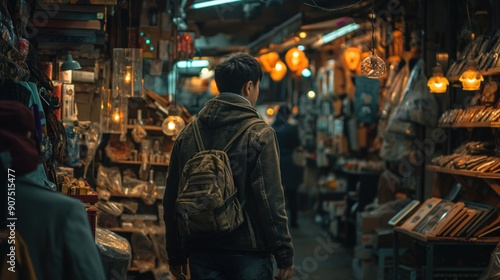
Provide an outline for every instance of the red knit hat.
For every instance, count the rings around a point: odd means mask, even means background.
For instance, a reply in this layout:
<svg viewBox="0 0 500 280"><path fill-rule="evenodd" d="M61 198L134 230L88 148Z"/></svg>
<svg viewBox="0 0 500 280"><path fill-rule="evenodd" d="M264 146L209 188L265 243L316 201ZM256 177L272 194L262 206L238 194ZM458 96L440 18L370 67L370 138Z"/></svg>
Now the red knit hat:
<svg viewBox="0 0 500 280"><path fill-rule="evenodd" d="M6 151L10 153L11 161L10 166L3 166L6 168L10 168L14 170L16 176L20 176L33 171L38 167L40 155L39 147L33 114L26 106L21 103L13 101L0 101L0 154Z"/></svg>

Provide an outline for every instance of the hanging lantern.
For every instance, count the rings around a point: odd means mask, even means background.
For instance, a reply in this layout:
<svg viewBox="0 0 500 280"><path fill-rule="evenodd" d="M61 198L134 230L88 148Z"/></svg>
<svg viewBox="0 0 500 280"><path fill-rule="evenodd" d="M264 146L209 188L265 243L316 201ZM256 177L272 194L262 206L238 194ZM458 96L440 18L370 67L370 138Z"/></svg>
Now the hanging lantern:
<svg viewBox="0 0 500 280"><path fill-rule="evenodd" d="M162 131L165 135L170 136L176 137L182 130L185 126L185 124L184 120L180 116L180 112L179 107L178 109L176 105L171 105L168 109L169 116L163 121L162 126Z"/></svg>
<svg viewBox="0 0 500 280"><path fill-rule="evenodd" d="M369 56L362 61L361 68L362 74L367 77L370 78L376 79L381 77L381 76L385 74L386 70L386 66L384 61L378 56L373 52L369 55Z"/></svg>
<svg viewBox="0 0 500 280"><path fill-rule="evenodd" d="M300 73L301 71L309 66L309 61L306 56L305 53L297 48L290 48L292 49L288 50L285 56L285 61L290 71L294 72L298 72Z"/></svg>
<svg viewBox="0 0 500 280"><path fill-rule="evenodd" d="M344 52L344 60L348 69L352 71L356 70L361 60L361 53L362 53L360 49L356 47L348 47Z"/></svg>
<svg viewBox="0 0 500 280"><path fill-rule="evenodd" d="M264 72L266 72L270 73L274 69L276 64L280 59L279 54L275 52L271 52L260 56L259 60L263 69Z"/></svg>
<svg viewBox="0 0 500 280"><path fill-rule="evenodd" d="M212 95L216 95L219 94L219 93L216 82L215 83L215 79L212 79L210 83L210 91Z"/></svg>
<svg viewBox="0 0 500 280"><path fill-rule="evenodd" d="M470 60L469 60L467 64L466 71L460 76L459 81L462 82L463 90L470 91L480 90L481 82L485 80L484 79L482 75L478 72L476 62L472 59Z"/></svg>
<svg viewBox="0 0 500 280"><path fill-rule="evenodd" d="M433 75L428 81L427 85L430 89L431 94L432 93L445 93L449 84L449 82L447 78L443 76L443 70L440 64L438 63L433 69Z"/></svg>
<svg viewBox="0 0 500 280"><path fill-rule="evenodd" d="M285 64L285 63L280 60L276 63L274 68L270 73L271 79L274 81L278 82L282 80L286 74L287 72L287 68Z"/></svg>

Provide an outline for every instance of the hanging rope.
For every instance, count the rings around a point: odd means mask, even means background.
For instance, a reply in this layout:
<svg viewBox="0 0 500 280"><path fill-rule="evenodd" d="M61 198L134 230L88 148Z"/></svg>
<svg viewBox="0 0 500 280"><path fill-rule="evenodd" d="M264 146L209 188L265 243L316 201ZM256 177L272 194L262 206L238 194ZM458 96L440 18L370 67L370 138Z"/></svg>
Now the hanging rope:
<svg viewBox="0 0 500 280"><path fill-rule="evenodd" d="M315 1L316 0L311 0L313 4L305 3L304 3L305 5L320 9L321 10L331 12L340 11L352 8L361 3L362 1L363 0L359 0L355 3L344 7L332 9L325 8L318 5Z"/></svg>
<svg viewBox="0 0 500 280"><path fill-rule="evenodd" d="M372 15L371 13L372 21L372 54L375 54L375 21L375 16L376 18L375 11L375 0L373 0L372 3Z"/></svg>

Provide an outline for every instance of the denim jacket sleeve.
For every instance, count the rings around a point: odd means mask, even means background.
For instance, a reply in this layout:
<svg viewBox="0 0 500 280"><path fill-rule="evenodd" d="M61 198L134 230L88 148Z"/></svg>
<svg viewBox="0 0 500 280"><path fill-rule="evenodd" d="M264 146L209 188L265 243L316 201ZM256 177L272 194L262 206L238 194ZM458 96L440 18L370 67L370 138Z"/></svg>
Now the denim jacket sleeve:
<svg viewBox="0 0 500 280"><path fill-rule="evenodd" d="M177 198L180 173L179 151L180 143L176 141L172 150L166 183L166 188L163 199L164 215L164 219L166 227L166 247L169 265L185 265L187 262L186 254L183 247L182 240L178 233L175 211L175 202Z"/></svg>
<svg viewBox="0 0 500 280"><path fill-rule="evenodd" d="M279 153L276 135L273 129L269 127L261 134L258 141L261 151L257 159L254 170L251 171L252 188L254 192L258 206L259 215L264 225L270 225L265 227L265 236L277 263L278 268L284 268L292 266L293 262L293 248L287 222L287 218L285 209L284 194L281 182L279 158Z"/></svg>

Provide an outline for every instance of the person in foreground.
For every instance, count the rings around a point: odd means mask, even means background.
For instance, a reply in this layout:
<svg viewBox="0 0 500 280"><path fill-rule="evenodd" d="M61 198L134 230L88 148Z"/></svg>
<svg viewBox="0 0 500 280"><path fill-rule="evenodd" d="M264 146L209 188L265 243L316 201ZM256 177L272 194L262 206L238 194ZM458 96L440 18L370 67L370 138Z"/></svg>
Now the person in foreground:
<svg viewBox="0 0 500 280"><path fill-rule="evenodd" d="M192 280L207 279L249 279L262 280L273 279L273 257L279 270L274 279L281 280L290 280L293 276L293 248L285 208L283 189L280 176L279 153L275 131L270 126L260 120L257 112L253 107L257 100L262 72L260 65L252 56L240 53L232 55L215 68L215 81L221 94L206 103L198 118L186 127L177 138L172 151L164 198L164 217L166 225L167 251L171 273L178 279L187 279L185 271L189 258L189 270ZM192 156L199 151L195 135L195 123L199 128L202 142L207 150L213 149L222 150L239 129L256 120L256 123L248 127L227 152L237 192L235 197L242 204L245 220L234 230L223 235L210 235L205 238L182 238L178 229L180 216L176 212L176 203L183 169Z"/></svg>
<svg viewBox="0 0 500 280"><path fill-rule="evenodd" d="M15 228L16 245L25 244L28 250L23 263L27 264L32 263L34 279L43 280L102 280L106 279L100 256L93 237L85 210L82 202L46 188L42 181L34 181L29 175L37 169L40 156L40 152L33 113L21 103L12 101L0 101L0 157L0 185L2 189L2 201L7 201L5 196L8 187L8 195L15 198L15 210L8 213L9 217L15 216L16 220L8 223L10 227L9 231ZM7 272L6 278L1 279L33 279L22 276L18 278L10 278L14 273ZM8 217L2 217L5 222ZM25 241L20 243L17 239Z"/></svg>

